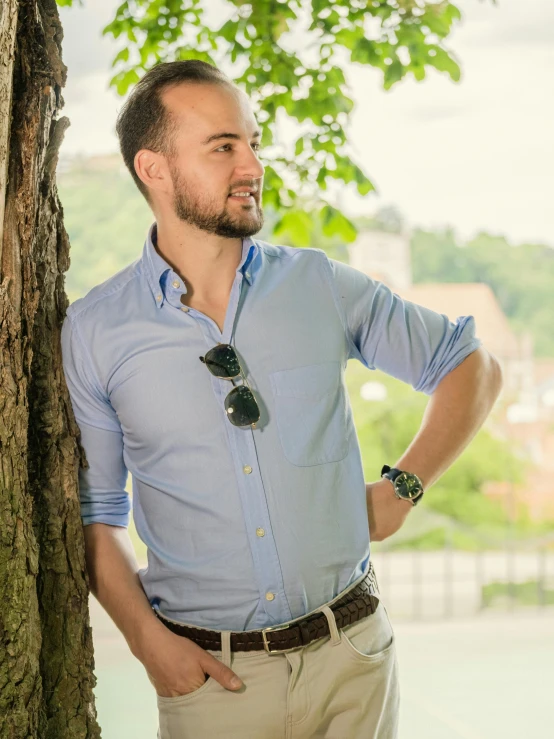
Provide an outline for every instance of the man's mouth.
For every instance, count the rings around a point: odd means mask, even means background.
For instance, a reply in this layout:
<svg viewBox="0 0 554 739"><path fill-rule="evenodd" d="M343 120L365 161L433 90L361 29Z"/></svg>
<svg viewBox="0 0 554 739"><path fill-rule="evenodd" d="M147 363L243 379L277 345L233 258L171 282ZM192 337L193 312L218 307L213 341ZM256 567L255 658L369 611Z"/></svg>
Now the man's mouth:
<svg viewBox="0 0 554 739"><path fill-rule="evenodd" d="M245 204L254 204L255 202L256 190L241 189L232 193L228 197L228 199Z"/></svg>

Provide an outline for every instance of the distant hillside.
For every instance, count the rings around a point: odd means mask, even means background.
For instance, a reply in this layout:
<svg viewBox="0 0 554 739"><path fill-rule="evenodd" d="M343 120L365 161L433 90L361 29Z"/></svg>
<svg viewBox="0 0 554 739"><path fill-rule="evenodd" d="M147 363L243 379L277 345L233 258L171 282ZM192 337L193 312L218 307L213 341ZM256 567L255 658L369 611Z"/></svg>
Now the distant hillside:
<svg viewBox="0 0 554 739"><path fill-rule="evenodd" d="M64 222L71 241L71 264L66 276L66 291L71 302L85 294L95 285L101 282L135 259L140 256L148 227L153 220L151 212L137 190L129 174L115 162L96 169L88 160L68 171L59 168L57 176L59 193L64 212Z"/></svg>

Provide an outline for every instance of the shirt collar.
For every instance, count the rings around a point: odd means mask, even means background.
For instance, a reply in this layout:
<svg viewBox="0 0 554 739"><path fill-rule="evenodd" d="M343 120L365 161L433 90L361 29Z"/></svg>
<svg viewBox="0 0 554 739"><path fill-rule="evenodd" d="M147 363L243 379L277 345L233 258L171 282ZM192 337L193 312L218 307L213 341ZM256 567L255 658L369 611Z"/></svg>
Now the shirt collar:
<svg viewBox="0 0 554 739"><path fill-rule="evenodd" d="M160 254L155 247L157 243L157 224L155 221L149 228L141 259L141 265L156 303L160 308L165 299L164 287L168 271L173 275L175 271ZM261 265L261 249L250 236L242 239L242 258L236 272L240 270L248 283L252 285ZM183 292L187 291L185 284ZM175 275L179 279L179 275Z"/></svg>

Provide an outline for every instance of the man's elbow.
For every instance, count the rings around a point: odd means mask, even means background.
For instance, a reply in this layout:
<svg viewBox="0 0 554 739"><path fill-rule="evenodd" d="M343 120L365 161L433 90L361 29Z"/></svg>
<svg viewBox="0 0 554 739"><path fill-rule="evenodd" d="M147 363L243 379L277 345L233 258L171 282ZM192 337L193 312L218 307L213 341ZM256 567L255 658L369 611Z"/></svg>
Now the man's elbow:
<svg viewBox="0 0 554 739"><path fill-rule="evenodd" d="M503 373L501 365L498 359L484 347L481 345L467 356L458 366L443 378L438 387L450 388L462 381L462 386L467 390L472 386L472 392L478 391L482 399L485 395L491 399L491 404L495 402L503 387Z"/></svg>
<svg viewBox="0 0 554 739"><path fill-rule="evenodd" d="M500 394L504 382L502 366L497 358L483 346L481 346L465 358L463 364L467 363L467 370L471 370L475 379L476 377L481 392L486 394L490 400L490 405L492 406Z"/></svg>
<svg viewBox="0 0 554 739"><path fill-rule="evenodd" d="M504 381L502 366L496 356L483 347L479 347L478 351L482 351L484 358L484 365L489 384L490 390L494 400L498 397L503 387Z"/></svg>
<svg viewBox="0 0 554 739"><path fill-rule="evenodd" d="M500 393L504 384L504 379L502 367L500 363L497 358L491 355L494 362L496 375L496 398Z"/></svg>

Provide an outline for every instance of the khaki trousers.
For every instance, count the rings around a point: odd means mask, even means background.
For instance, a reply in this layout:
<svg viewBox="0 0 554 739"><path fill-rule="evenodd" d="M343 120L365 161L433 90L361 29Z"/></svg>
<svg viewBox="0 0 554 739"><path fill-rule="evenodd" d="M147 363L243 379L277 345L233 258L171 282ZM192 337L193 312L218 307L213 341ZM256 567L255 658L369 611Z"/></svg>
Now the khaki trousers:
<svg viewBox="0 0 554 739"><path fill-rule="evenodd" d="M397 738L399 711L399 684L394 632L382 599L374 613L339 630L330 606L357 584L359 579L331 601L310 613L323 612L327 617L331 634L290 652L271 654L265 651L230 652L230 631L222 631L222 651L207 650L238 674L244 684L238 691L228 691L210 676L200 688L186 695L168 698L157 695L159 718L158 739L381 739Z"/></svg>

